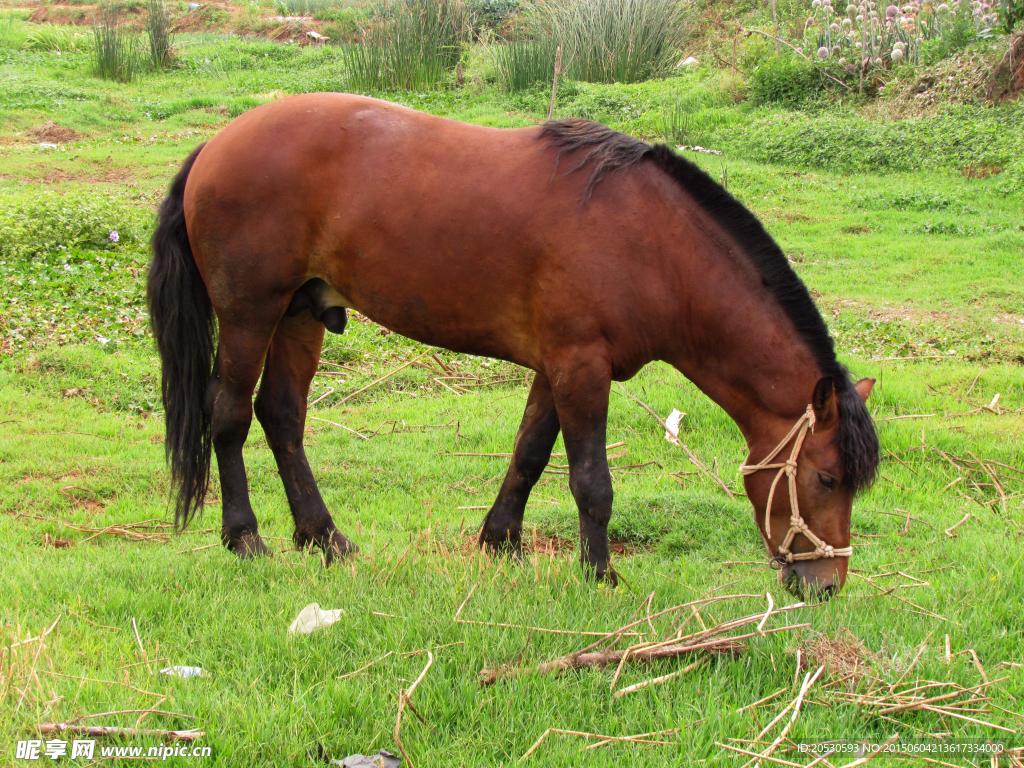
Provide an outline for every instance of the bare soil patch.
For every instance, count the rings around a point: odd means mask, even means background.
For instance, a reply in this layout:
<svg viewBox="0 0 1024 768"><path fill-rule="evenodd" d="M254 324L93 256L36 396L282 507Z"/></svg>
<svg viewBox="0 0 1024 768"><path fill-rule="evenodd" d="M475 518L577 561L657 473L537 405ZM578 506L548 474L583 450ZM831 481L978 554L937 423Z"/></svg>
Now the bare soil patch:
<svg viewBox="0 0 1024 768"><path fill-rule="evenodd" d="M57 125L54 121L50 120L37 127L27 131L27 135L33 139L40 142L57 143L63 143L77 140L81 138L81 134L70 128Z"/></svg>

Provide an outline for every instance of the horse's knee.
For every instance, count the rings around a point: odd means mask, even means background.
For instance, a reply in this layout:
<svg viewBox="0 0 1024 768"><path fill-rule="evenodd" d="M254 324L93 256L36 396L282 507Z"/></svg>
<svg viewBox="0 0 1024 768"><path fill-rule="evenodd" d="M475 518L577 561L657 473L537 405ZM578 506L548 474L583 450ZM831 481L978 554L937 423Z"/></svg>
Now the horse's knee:
<svg viewBox="0 0 1024 768"><path fill-rule="evenodd" d="M215 380L208 386L206 397L205 409L210 422L212 439L215 446L244 442L251 424L252 414L252 405L248 397L235 397L222 386L219 381Z"/></svg>
<svg viewBox="0 0 1024 768"><path fill-rule="evenodd" d="M587 473L584 477L570 478L570 489L581 512L587 513L594 522L601 526L606 526L610 520L614 495L610 477L602 476L595 472Z"/></svg>

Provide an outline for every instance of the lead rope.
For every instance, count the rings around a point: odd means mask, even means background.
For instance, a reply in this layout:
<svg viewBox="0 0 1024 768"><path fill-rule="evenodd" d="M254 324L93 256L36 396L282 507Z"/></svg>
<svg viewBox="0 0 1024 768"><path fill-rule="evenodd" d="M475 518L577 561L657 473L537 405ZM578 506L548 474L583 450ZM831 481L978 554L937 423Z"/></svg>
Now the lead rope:
<svg viewBox="0 0 1024 768"><path fill-rule="evenodd" d="M815 417L812 405L808 405L804 414L775 448L758 464L741 466L740 471L744 476L766 469L778 469L771 486L766 507L764 541L774 562L787 563L803 560L815 560L823 558L848 557L852 555L852 546L837 549L826 543L810 530L799 511L796 482L797 468L797 459L808 431L814 431ZM783 475L787 477L791 509L790 527L776 555L772 553L770 546L772 501L778 484ZM798 533L802 533L815 547L813 552L794 554L789 548ZM789 458L783 462L771 463L794 436L795 440Z"/></svg>

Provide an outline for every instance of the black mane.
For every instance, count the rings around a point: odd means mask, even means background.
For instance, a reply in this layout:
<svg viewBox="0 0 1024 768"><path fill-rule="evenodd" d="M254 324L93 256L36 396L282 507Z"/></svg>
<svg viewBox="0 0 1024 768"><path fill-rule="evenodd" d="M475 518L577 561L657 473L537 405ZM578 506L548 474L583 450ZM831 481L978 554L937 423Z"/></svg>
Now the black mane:
<svg viewBox="0 0 1024 768"><path fill-rule="evenodd" d="M589 166L593 168L584 196L584 201L603 177L617 169L633 167L646 158L677 181L719 225L734 238L757 269L765 285L773 294L810 350L824 375L833 377L840 413L837 441L845 472L844 483L856 491L870 485L877 471L879 444L869 413L852 385L846 368L836 359L834 343L816 306L780 248L752 213L695 164L678 155L666 145L651 145L591 121L573 119L545 122L538 137L558 149L558 160L565 154L581 151L582 157L569 173Z"/></svg>

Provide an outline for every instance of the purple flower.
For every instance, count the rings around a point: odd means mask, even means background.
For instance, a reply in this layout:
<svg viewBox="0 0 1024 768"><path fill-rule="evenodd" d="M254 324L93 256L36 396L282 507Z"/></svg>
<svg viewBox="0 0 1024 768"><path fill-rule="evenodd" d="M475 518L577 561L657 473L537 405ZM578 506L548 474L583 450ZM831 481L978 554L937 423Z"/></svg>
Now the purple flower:
<svg viewBox="0 0 1024 768"><path fill-rule="evenodd" d="M895 5L891 5L886 8L886 16L891 19L896 17L899 12L899 10Z"/></svg>
<svg viewBox="0 0 1024 768"><path fill-rule="evenodd" d="M108 238L111 242L115 243L119 242L119 234L115 229L109 232Z"/></svg>
<svg viewBox="0 0 1024 768"><path fill-rule="evenodd" d="M824 59L828 58L830 52L827 47L822 46L818 49L817 54L818 58Z"/></svg>

